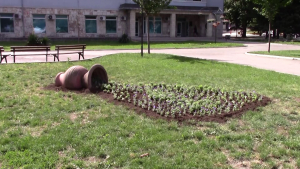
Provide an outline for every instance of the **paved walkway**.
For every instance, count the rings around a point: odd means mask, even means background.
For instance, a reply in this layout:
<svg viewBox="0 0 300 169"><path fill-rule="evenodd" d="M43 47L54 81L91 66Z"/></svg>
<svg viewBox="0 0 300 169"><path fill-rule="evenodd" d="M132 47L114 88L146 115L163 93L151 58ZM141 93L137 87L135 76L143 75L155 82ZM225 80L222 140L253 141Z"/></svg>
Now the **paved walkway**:
<svg viewBox="0 0 300 169"><path fill-rule="evenodd" d="M247 47L221 48L211 48L189 49L154 49L150 51L153 53L161 53L178 55L186 57L198 58L205 59L213 60L250 66L263 69L271 70L283 73L291 74L300 76L300 60L294 60L274 58L260 56L246 55L246 52L255 51L267 51L267 43L260 43L250 42L245 44ZM85 58L89 59L106 55L120 53L139 53L141 50L102 50L98 51L85 51ZM16 58L16 63L37 62L45 62L45 56L20 56ZM300 46L295 45L291 45L271 44L271 50L300 50ZM74 60L78 60L78 55L60 55L60 61ZM13 61L12 57L8 57L8 63L12 63ZM53 61L53 57L49 57L47 61ZM145 53L147 52L145 49Z"/></svg>

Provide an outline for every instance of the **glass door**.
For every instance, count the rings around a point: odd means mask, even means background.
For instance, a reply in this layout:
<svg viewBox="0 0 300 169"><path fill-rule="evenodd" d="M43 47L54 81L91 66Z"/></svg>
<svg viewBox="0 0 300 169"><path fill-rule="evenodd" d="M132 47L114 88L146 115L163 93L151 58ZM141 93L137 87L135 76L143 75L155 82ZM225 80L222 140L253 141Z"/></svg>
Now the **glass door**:
<svg viewBox="0 0 300 169"><path fill-rule="evenodd" d="M137 20L135 23L135 36L139 36L139 22Z"/></svg>
<svg viewBox="0 0 300 169"><path fill-rule="evenodd" d="M177 36L180 37L181 37L182 31L182 22L177 22Z"/></svg>

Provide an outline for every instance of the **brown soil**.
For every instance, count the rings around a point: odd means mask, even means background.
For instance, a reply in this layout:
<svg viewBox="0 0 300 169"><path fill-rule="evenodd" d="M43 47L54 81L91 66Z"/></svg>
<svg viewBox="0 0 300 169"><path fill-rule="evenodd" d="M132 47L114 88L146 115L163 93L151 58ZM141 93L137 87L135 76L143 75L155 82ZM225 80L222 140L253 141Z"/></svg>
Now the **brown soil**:
<svg viewBox="0 0 300 169"><path fill-rule="evenodd" d="M115 100L112 94L110 94L102 92L99 92L95 94L97 94L103 99L116 105L123 105L133 110L139 114L144 114L149 117L155 119L163 119L169 121L177 121L181 123L185 121L189 122L189 123L194 121L194 122L198 121L213 122L223 123L225 122L231 118L235 118L239 117L244 113L249 110L255 110L259 107L265 106L269 104L271 101L268 97L263 97L261 101L260 102L256 101L251 103L246 104L241 110L227 113L218 114L203 116L193 116L192 114L188 114L188 113L183 116L169 117L162 116L159 114L150 110L136 106L132 103L128 103L127 101L121 101ZM60 91L69 92L74 92L80 94L93 94L88 89L76 90L71 90L61 87L57 87L53 84L51 84L43 88L46 90Z"/></svg>

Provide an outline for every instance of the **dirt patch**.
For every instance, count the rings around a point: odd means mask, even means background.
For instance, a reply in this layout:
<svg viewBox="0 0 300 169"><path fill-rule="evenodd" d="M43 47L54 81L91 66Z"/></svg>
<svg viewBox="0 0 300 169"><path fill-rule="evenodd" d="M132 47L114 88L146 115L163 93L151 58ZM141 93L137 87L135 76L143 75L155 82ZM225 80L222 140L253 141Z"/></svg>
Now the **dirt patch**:
<svg viewBox="0 0 300 169"><path fill-rule="evenodd" d="M281 135L288 136L289 134L288 130L284 127L278 127L277 129L277 133L279 133Z"/></svg>
<svg viewBox="0 0 300 169"><path fill-rule="evenodd" d="M87 166L91 165L92 164L98 164L102 161L104 160L99 158L98 158L94 156L90 157L88 157L84 159L85 162Z"/></svg>
<svg viewBox="0 0 300 169"><path fill-rule="evenodd" d="M97 92L99 93L95 93L105 100L112 103L116 105L122 105L127 107L133 110L139 114L144 114L151 118L156 119L163 119L169 121L177 121L181 123L185 121L192 121L190 120L197 121L214 122L223 123L227 121L227 120L231 118L235 118L239 117L244 113L249 110L256 110L258 107L265 106L271 102L270 98L265 97L261 97L263 98L259 101L257 100L253 102L247 103L240 109L237 111L232 111L224 113L218 114L217 113L209 115L195 115L188 113L178 116L179 115L171 116L165 116L151 110L152 109L148 110L147 107L141 108L143 107L135 106L132 102L130 103L125 100L116 100L116 99L113 95L113 94L102 92ZM88 89L76 90L77 91L67 89L62 87L57 87L53 84L51 84L44 88L44 89L48 90L59 91L70 92L74 92L80 94L92 94ZM144 96L142 94L138 94L137 99L141 98ZM131 95L131 99L132 101L132 97Z"/></svg>
<svg viewBox="0 0 300 169"><path fill-rule="evenodd" d="M73 122L75 122L75 121L78 117L76 113L71 113L69 118L71 118L69 119Z"/></svg>
<svg viewBox="0 0 300 169"><path fill-rule="evenodd" d="M237 169L249 169L253 168L250 166L255 163L255 164L259 164L262 165L262 162L258 160L255 159L251 160L244 160L242 161L236 160L231 157L230 156L228 151L226 150L222 150L223 153L226 157L228 161L228 163L232 168Z"/></svg>
<svg viewBox="0 0 300 169"><path fill-rule="evenodd" d="M295 98L296 103L297 102L300 102L300 98Z"/></svg>

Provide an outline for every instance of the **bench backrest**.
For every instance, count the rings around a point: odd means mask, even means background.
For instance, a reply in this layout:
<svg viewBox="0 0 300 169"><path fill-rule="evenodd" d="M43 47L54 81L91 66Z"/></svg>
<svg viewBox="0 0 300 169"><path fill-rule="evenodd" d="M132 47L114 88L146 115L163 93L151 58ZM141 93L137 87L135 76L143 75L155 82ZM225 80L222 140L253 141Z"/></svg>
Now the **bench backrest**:
<svg viewBox="0 0 300 169"><path fill-rule="evenodd" d="M84 44L77 44L75 45L56 45L55 50L73 50L78 49L76 50L82 49L82 50L86 48L86 45Z"/></svg>
<svg viewBox="0 0 300 169"><path fill-rule="evenodd" d="M50 46L11 46L11 51L14 52L23 52L38 51L50 51Z"/></svg>

